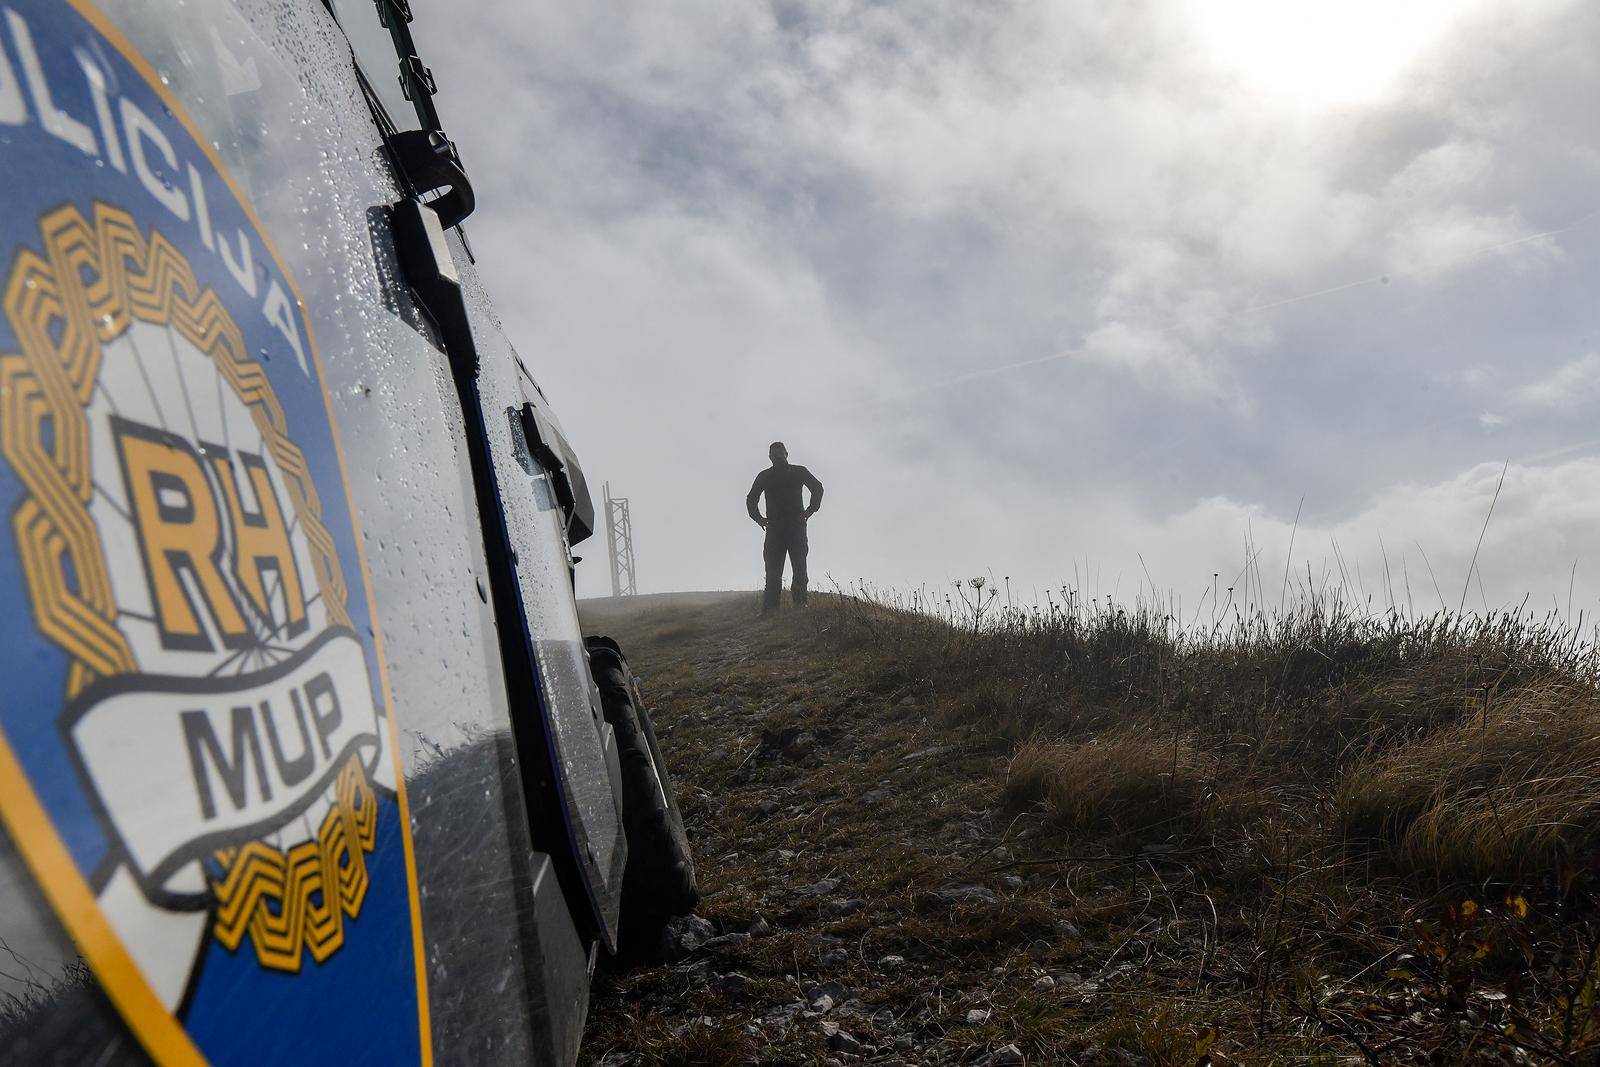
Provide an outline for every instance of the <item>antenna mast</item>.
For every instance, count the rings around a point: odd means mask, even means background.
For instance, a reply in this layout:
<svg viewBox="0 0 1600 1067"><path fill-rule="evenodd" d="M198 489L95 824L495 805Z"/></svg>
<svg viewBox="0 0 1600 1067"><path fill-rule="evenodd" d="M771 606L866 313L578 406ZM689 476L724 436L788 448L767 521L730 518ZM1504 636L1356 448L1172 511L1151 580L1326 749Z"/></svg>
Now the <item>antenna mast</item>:
<svg viewBox="0 0 1600 1067"><path fill-rule="evenodd" d="M608 482L603 485L604 503L607 525L608 545L612 590L612 596L617 597L636 595L634 556L628 498L612 498Z"/></svg>

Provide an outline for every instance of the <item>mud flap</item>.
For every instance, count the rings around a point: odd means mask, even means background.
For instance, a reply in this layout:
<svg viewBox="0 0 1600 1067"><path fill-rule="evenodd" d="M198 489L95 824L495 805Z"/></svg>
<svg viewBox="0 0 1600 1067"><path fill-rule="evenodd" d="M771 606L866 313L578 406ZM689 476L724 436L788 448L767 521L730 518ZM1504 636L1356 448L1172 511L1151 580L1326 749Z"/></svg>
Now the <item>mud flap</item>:
<svg viewBox="0 0 1600 1067"><path fill-rule="evenodd" d="M692 856L677 799L652 726L626 662L616 642L606 637L586 638L593 675L601 696L605 718L614 730L621 765L624 825L629 855L621 892L621 948L628 954L650 951L666 919L691 912L699 899Z"/></svg>

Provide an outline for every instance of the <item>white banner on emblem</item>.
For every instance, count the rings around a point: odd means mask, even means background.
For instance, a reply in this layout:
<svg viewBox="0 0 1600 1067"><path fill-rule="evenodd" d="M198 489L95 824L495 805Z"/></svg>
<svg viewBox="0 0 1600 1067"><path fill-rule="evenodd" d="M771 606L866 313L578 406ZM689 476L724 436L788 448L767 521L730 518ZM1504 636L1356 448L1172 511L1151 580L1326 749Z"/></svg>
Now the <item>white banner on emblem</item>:
<svg viewBox="0 0 1600 1067"><path fill-rule="evenodd" d="M350 756L359 752L369 771L384 745L361 643L346 629L329 630L287 662L248 675L210 678L128 676L125 687L101 698L78 716L69 729L82 764L146 889L163 889L175 873L216 848L271 833L322 795Z"/></svg>

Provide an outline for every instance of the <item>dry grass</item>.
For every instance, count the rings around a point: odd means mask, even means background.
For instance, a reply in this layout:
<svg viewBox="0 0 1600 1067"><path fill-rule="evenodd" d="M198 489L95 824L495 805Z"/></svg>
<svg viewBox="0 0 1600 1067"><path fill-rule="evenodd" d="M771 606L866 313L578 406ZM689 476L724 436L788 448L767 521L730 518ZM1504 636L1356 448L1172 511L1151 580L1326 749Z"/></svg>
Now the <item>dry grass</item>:
<svg viewBox="0 0 1600 1067"><path fill-rule="evenodd" d="M1592 856L1600 846L1600 695L1587 685L1548 683L1502 696L1489 709L1407 742L1382 749L1353 765L1340 781L1336 807L1346 829L1381 840L1406 865L1456 878L1526 881L1553 874L1556 862L1575 856Z"/></svg>
<svg viewBox="0 0 1600 1067"><path fill-rule="evenodd" d="M1125 612L1067 594L1041 611L974 610L924 597L863 596L817 596L809 612L758 621L746 599L613 616L667 739L707 894L703 913L721 932L768 931L666 970L605 975L597 987L587 1057L609 1064L690 1062L720 1046L760 1064L823 1061L822 1022L842 1023L882 1062L965 1063L1014 1041L1034 1064L1438 1063L1577 1064L1600 1062L1600 866L1600 710L1592 645L1551 619L1367 616L1328 603L1191 630L1156 612ZM764 1017L824 978L860 997L854 1016L801 1014L780 1025ZM774 756L760 740L784 731L816 739L803 756ZM732 970L751 980L731 993L717 976ZM978 1025L965 1018L974 1006L993 1012Z"/></svg>
<svg viewBox="0 0 1600 1067"><path fill-rule="evenodd" d="M1308 602L1286 612L1235 616L1224 625L1188 629L1154 610L1127 611L1066 592L1045 610L994 609L977 620L971 600L930 616L930 601L858 591L832 602L817 635L842 647L870 647L894 684L936 693L950 721L976 739L1011 748L1005 798L1015 806L1041 805L1066 829L1211 834L1219 817L1266 823L1312 823L1331 840L1359 838L1400 869L1470 882L1554 879L1560 858L1589 853L1600 840L1600 673L1593 643L1549 616L1361 615L1336 602Z"/></svg>
<svg viewBox="0 0 1600 1067"><path fill-rule="evenodd" d="M1001 607L972 583L942 604L923 594L900 597L856 589L814 617L818 639L871 649L897 685L931 693L970 745L1003 751L1007 768L997 794L1014 811L1043 814L1077 861L1183 855L1184 892L1249 915L1256 1025L1264 1042L1270 1015L1296 1005L1324 1036L1340 1035L1382 1063L1415 1055L1495 1061L1501 1055L1555 1063L1600 1061L1600 932L1592 907L1600 876L1600 666L1594 639L1552 616L1373 615L1327 599L1190 628L1155 610L1128 611L1065 591L1041 610ZM1355 958L1381 960L1384 952L1433 960L1384 993L1368 990L1356 1016L1345 993L1327 997L1326 980ZM1158 1063L1194 1055L1168 1009L1141 1003L1118 1039ZM1386 1047L1381 1020L1402 1000L1425 1022L1411 1039Z"/></svg>
<svg viewBox="0 0 1600 1067"><path fill-rule="evenodd" d="M1041 802L1053 818L1073 829L1097 828L1120 832L1141 831L1178 820L1205 822L1215 762L1178 734L1168 739L1147 724L1121 726L1091 740L1080 742L1027 741L1016 752L1009 767L1005 795L1013 805Z"/></svg>

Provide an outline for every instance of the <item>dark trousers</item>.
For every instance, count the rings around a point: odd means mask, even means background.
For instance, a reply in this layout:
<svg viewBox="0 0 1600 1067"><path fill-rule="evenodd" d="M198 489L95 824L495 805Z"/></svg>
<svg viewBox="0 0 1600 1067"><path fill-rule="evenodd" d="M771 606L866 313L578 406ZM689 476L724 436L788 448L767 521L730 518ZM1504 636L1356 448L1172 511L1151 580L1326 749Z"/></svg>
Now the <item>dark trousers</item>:
<svg viewBox="0 0 1600 1067"><path fill-rule="evenodd" d="M805 520L769 523L766 532L763 551L766 578L763 605L763 611L775 611L780 604L785 556L789 559L792 570L792 596L795 607L803 606L806 600L807 582L806 562L808 549Z"/></svg>

